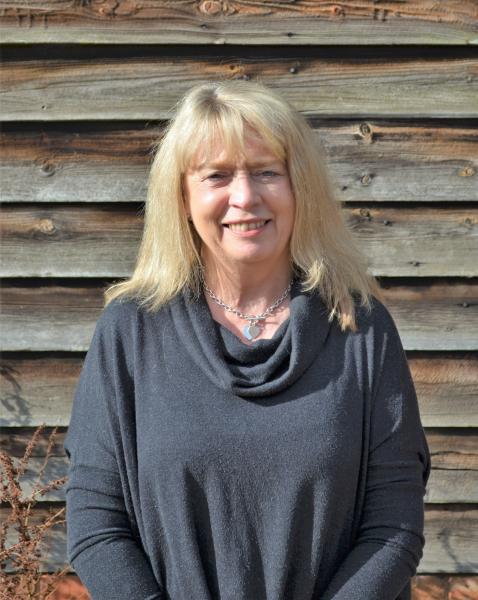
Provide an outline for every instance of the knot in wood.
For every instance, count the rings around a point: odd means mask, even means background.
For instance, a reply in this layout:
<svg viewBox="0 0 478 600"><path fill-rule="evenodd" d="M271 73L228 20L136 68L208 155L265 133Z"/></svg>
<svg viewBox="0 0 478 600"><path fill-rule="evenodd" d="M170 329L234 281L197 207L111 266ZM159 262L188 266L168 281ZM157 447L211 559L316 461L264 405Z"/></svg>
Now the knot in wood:
<svg viewBox="0 0 478 600"><path fill-rule="evenodd" d="M391 222L388 220L386 218L383 222L384 225L387 226L391 225Z"/></svg>
<svg viewBox="0 0 478 600"><path fill-rule="evenodd" d="M47 234L54 232L56 228L55 228L54 224L51 219L47 218L44 218L39 221L38 229L43 233L49 233Z"/></svg>
<svg viewBox="0 0 478 600"><path fill-rule="evenodd" d="M220 1L214 0L206 0L201 3L199 7L200 11L206 14L211 15L216 15L222 12L222 6Z"/></svg>
<svg viewBox="0 0 478 600"><path fill-rule="evenodd" d="M40 172L42 176L48 177L54 174L55 170L55 168L53 164L49 162L45 162L41 165L40 170Z"/></svg>
<svg viewBox="0 0 478 600"><path fill-rule="evenodd" d="M360 181L362 185L367 186L371 184L372 178L369 174L366 174L361 177Z"/></svg>
<svg viewBox="0 0 478 600"><path fill-rule="evenodd" d="M371 126L367 123L365 122L360 124L359 129L360 135L368 142L372 142L373 140L373 134Z"/></svg>
<svg viewBox="0 0 478 600"><path fill-rule="evenodd" d="M470 166L465 166L459 173L459 175L463 177L470 177L476 174L476 169Z"/></svg>

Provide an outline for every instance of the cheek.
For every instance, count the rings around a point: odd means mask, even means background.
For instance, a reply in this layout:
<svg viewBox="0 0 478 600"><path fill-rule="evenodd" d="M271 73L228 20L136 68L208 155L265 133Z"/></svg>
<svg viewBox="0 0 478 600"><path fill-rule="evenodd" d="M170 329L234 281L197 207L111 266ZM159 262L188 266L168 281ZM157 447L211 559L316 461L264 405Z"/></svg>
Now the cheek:
<svg viewBox="0 0 478 600"><path fill-rule="evenodd" d="M205 221L211 221L215 220L222 215L222 204L216 194L212 191L204 191L191 198L190 205L192 214Z"/></svg>

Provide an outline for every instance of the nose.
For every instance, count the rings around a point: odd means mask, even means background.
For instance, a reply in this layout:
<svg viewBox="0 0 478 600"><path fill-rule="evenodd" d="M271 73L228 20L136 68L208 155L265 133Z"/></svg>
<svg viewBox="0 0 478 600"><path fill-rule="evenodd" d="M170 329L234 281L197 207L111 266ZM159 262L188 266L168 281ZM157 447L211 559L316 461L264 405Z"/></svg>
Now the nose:
<svg viewBox="0 0 478 600"><path fill-rule="evenodd" d="M258 193L252 177L246 172L242 172L240 173L236 173L230 184L230 204L243 208L253 205L258 201Z"/></svg>

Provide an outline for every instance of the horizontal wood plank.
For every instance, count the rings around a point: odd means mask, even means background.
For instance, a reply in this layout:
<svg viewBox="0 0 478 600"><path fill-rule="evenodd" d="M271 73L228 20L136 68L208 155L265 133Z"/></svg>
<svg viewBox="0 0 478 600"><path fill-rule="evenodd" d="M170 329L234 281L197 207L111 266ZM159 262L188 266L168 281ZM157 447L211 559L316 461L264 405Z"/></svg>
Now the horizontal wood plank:
<svg viewBox="0 0 478 600"><path fill-rule="evenodd" d="M0 349L4 351L86 351L93 333L95 323L103 307L103 291L109 284L101 286L93 280L76 285L61 285L47 280L41 285L3 285L0 312L0 326L3 332ZM419 280L421 284L399 285L388 280L381 283L385 302L396 323L405 350L459 350L470 351L478 349L478 279L464 280Z"/></svg>
<svg viewBox="0 0 478 600"><path fill-rule="evenodd" d="M474 575L463 576L457 575L415 575L412 579L412 600L476 600L478 593L478 576ZM83 586L78 576L74 574L70 574L64 576L58 584L49 600L90 600L90 596L85 586ZM51 577L48 575L44 575L41 579Z"/></svg>
<svg viewBox="0 0 478 600"><path fill-rule="evenodd" d="M478 592L478 576L470 575L461 576L459 575L415 575L412 579L412 593L411 600L443 600L446 598L450 600L476 600ZM81 582L78 576L72 573L64 576L55 588L55 590L48 600L90 600L91 598L86 588ZM45 574L41 578L46 580L51 576Z"/></svg>
<svg viewBox="0 0 478 600"><path fill-rule="evenodd" d="M443 429L429 429L425 431L430 451L432 468L425 497L427 503L447 503L478 504L478 429L463 430ZM67 476L68 460L63 447L66 430L61 429L56 435L41 483L44 484ZM28 463L28 467L22 477L22 487L24 494L29 496L38 480L38 475L44 462L51 428L48 427L41 432L38 443ZM25 449L33 434L32 428L1 428L0 450L7 452L17 463L25 453ZM64 488L56 490L52 490L42 497L42 501L65 501Z"/></svg>
<svg viewBox="0 0 478 600"><path fill-rule="evenodd" d="M4 206L0 243L0 277L126 277L132 273L143 229L143 220L138 206L76 206L55 204L51 206ZM478 245L478 208L410 208L406 206L398 208L370 206L344 209L347 219L369 261L371 272L376 276L462 276L469 277L478 276L478 264L474 252Z"/></svg>
<svg viewBox="0 0 478 600"><path fill-rule="evenodd" d="M416 575L412 580L412 600L475 600L478 596L478 575L461 576L445 575Z"/></svg>
<svg viewBox="0 0 478 600"><path fill-rule="evenodd" d="M441 507L433 505L426 505L425 512L425 545L423 557L418 568L417 573L473 573L478 571L478 508L471 506L452 505ZM42 565L42 571L47 572L52 571L66 564L66 535L64 526L58 526L50 530L46 538L45 551L45 559ZM49 514L44 507L34 510L31 517L31 523L36 523ZM18 540L14 531L7 535L7 547ZM8 508L0 508L0 520L5 519L8 514ZM58 510L64 503L58 503L54 508ZM7 572L12 571L7 567Z"/></svg>
<svg viewBox="0 0 478 600"><path fill-rule="evenodd" d="M0 426L15 428L26 426L34 427L44 423L51 426L68 426L74 392L84 359L84 354L62 355L40 354L36 356L4 354L0 361L1 374L0 381ZM407 356L417 393L422 421L426 427L478 427L478 353L472 354L420 353L408 352ZM14 433L9 429L9 436Z"/></svg>
<svg viewBox="0 0 478 600"><path fill-rule="evenodd" d="M304 115L337 116L350 118L407 117L475 118L478 106L478 59L465 57L423 58L413 56L400 59L375 57L322 58L309 50L291 55L282 49L272 57L270 51L264 50L238 56L237 52L226 51L218 57L197 52L178 56L177 52L169 54L164 48L161 55L78 59L6 60L0 66L3 121L58 121L126 119L137 120L170 118L175 104L192 85L214 79L246 78L260 81L276 89Z"/></svg>
<svg viewBox="0 0 478 600"><path fill-rule="evenodd" d="M208 0L197 2L130 2L106 3L98 0L70 3L51 0L23 2L19 0L3 1L0 25L0 35L4 43L149 44L252 44L346 44L374 45L379 44L477 44L478 11L473 0L464 0L459 3L452 0L442 0L438 4L429 0L409 0L405 3L387 2L356 2L346 0L337 4L289 0L249 0L245 2L221 2L217 0Z"/></svg>
<svg viewBox="0 0 478 600"><path fill-rule="evenodd" d="M371 119L346 121L326 120L312 120L311 124L324 148L326 162L340 199L352 202L458 202L478 200L478 128L475 123L432 120L418 123ZM2 186L0 192L1 202L86 202L141 202L145 200L148 173L153 154L153 144L161 139L164 125L116 125L108 123L88 123L80 125L73 123L45 123L34 125L15 123L5 123L0 133Z"/></svg>

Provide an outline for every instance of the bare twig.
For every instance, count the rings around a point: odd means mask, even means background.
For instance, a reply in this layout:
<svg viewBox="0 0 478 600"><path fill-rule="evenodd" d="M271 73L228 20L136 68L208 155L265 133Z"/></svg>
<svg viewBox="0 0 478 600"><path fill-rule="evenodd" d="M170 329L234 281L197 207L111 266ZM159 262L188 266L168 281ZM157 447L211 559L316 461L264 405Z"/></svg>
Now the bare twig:
<svg viewBox="0 0 478 600"><path fill-rule="evenodd" d="M70 568L67 564L57 572L46 577L41 574L41 550L45 543L46 534L53 526L66 524L62 517L65 507L50 514L39 524L31 523L32 509L39 499L51 490L60 488L67 482L67 476L42 485L40 481L44 474L48 460L51 455L57 428L53 429L48 439L48 444L44 461L39 471L37 479L29 496L25 496L19 479L25 472L33 452L46 425L42 423L35 431L26 448L24 455L16 466L13 459L6 452L0 451L0 502L10 504L10 513L0 526L0 600L46 600L55 590L60 580ZM19 540L7 546L7 536L13 527Z"/></svg>

